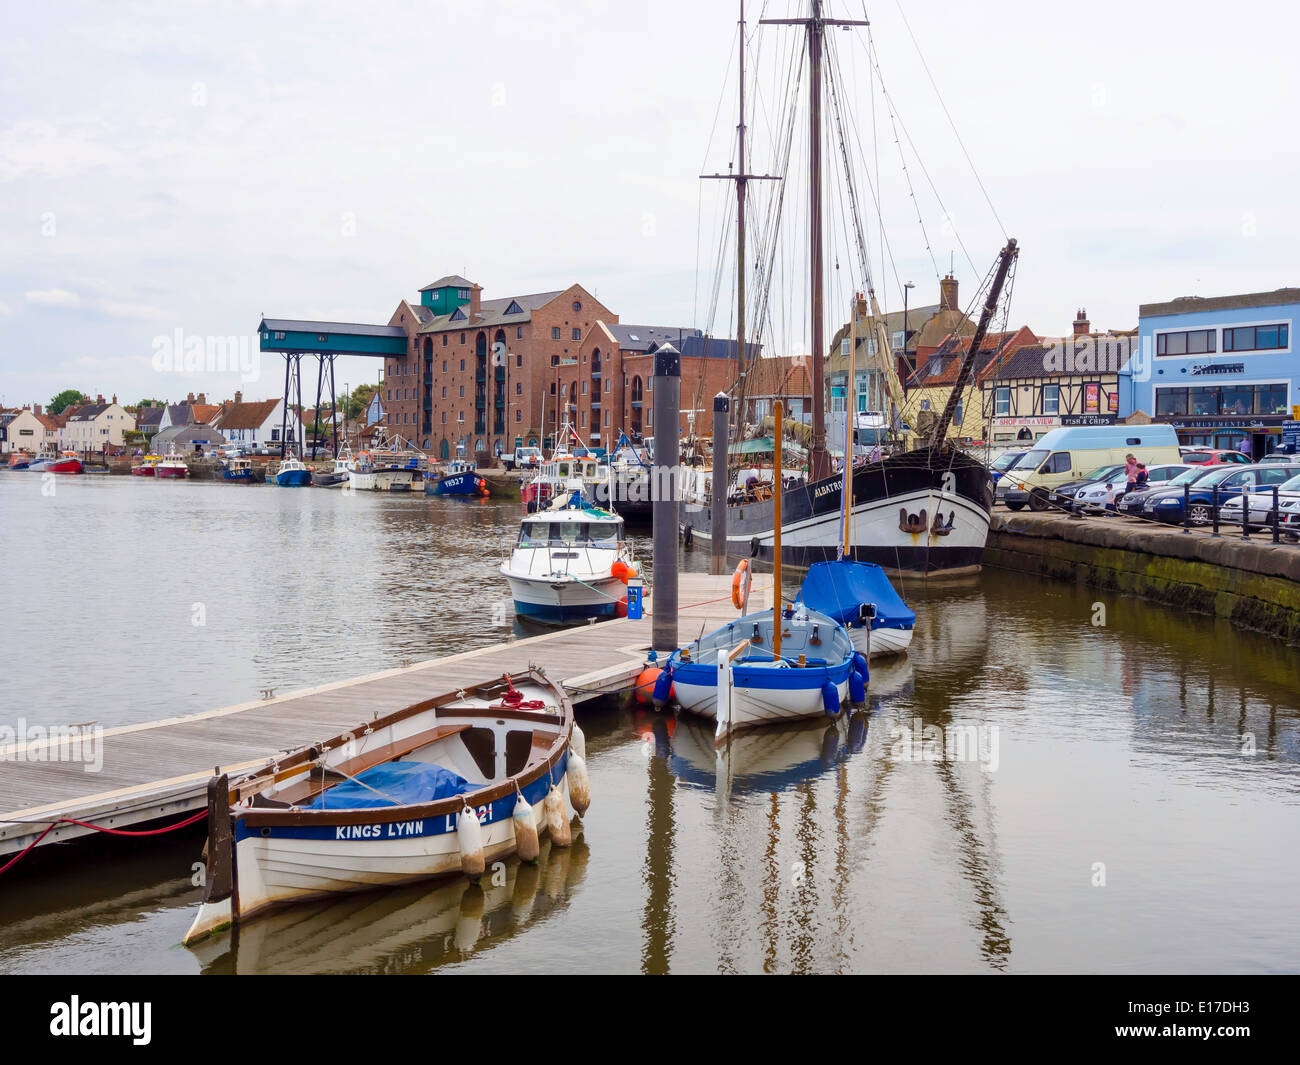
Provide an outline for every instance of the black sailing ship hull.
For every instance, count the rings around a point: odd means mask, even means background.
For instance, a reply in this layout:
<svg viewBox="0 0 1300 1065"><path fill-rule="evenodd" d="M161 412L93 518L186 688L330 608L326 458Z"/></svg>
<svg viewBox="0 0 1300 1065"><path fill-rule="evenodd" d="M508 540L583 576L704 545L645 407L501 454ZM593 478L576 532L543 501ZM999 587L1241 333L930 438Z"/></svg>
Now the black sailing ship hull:
<svg viewBox="0 0 1300 1065"><path fill-rule="evenodd" d="M904 574L934 575L975 571L980 566L987 539L993 490L988 468L963 452L921 448L855 469L853 477L853 509L849 557ZM785 489L782 502L782 563L803 566L836 558L842 535L840 522L842 475ZM769 501L727 507L727 554L771 563L774 555L774 505ZM691 546L708 548L711 536L711 507L685 503L681 515L683 536Z"/></svg>

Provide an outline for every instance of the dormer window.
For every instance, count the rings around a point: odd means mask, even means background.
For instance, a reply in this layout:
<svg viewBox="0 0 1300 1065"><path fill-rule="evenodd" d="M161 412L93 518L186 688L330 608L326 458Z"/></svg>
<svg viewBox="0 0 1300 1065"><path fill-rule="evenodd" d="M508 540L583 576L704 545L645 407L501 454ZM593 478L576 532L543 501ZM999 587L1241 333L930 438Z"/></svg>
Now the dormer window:
<svg viewBox="0 0 1300 1065"><path fill-rule="evenodd" d="M517 301L512 300L508 307L504 313L506 315L520 314L524 312Z"/></svg>
<svg viewBox="0 0 1300 1065"><path fill-rule="evenodd" d="M467 300L471 298L471 293L469 289L457 289L457 298L460 299Z"/></svg>
<svg viewBox="0 0 1300 1065"><path fill-rule="evenodd" d="M461 308L458 307L451 315L451 321L461 321L466 320L467 317Z"/></svg>

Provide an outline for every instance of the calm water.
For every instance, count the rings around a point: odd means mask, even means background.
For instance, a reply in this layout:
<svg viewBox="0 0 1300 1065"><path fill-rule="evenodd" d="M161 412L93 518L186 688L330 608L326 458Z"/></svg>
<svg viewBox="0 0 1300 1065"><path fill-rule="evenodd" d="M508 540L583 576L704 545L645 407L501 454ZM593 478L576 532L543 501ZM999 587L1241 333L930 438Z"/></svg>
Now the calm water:
<svg viewBox="0 0 1300 1065"><path fill-rule="evenodd" d="M991 571L963 583L905 590L919 617L911 656L873 669L869 712L836 724L752 733L715 756L709 726L619 704L582 709L594 801L577 844L532 868L512 866L505 884L421 886L288 910L198 953L177 946L200 896L189 880L201 837L86 861L95 876L6 874L0 881L0 972L520 971L527 964L563 971L1294 971L1300 968L1300 693L1296 651L1209 619L1181 616L1155 605ZM54 499L40 497L39 478L0 473L0 597L9 607L0 695L5 720L135 722L242 702L269 686L285 691L503 639L515 624L495 570L518 506L88 477L59 482ZM925 757L969 741L965 760Z"/></svg>

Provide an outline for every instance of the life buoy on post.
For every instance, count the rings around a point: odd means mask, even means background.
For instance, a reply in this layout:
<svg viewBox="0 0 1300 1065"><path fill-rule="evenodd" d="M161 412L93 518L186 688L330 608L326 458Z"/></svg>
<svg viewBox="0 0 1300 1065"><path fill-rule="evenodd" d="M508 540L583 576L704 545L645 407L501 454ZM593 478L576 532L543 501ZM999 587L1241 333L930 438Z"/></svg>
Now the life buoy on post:
<svg viewBox="0 0 1300 1065"><path fill-rule="evenodd" d="M742 559L738 564L733 576L732 589L732 601L736 609L743 610L747 602L750 590L752 575L749 559Z"/></svg>

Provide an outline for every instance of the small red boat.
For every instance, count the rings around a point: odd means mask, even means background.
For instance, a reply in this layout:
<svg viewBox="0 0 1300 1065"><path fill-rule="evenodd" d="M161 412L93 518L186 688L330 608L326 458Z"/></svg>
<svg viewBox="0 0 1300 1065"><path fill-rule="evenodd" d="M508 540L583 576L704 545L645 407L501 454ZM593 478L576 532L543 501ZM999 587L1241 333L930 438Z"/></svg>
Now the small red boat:
<svg viewBox="0 0 1300 1065"><path fill-rule="evenodd" d="M82 462L75 452L65 451L57 458L48 460L43 468L44 472L64 474L82 474L85 470Z"/></svg>
<svg viewBox="0 0 1300 1065"><path fill-rule="evenodd" d="M142 458L140 463L133 466L130 473L134 476L155 476L156 468L162 460L160 456L154 455L148 455Z"/></svg>

